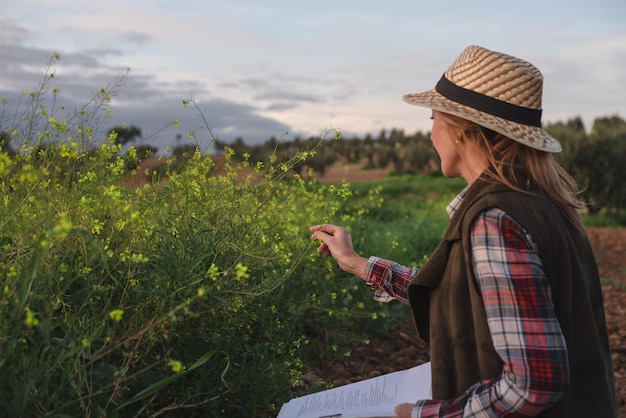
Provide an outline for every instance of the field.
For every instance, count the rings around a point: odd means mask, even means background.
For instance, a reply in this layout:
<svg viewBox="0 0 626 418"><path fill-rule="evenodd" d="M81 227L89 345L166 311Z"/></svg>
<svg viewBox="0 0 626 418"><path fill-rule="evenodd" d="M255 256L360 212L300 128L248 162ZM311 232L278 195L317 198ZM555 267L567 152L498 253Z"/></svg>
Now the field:
<svg viewBox="0 0 626 418"><path fill-rule="evenodd" d="M409 265L419 265L437 244L448 221L443 207L464 183L439 176L387 176L389 170L362 170L359 165L330 167L318 181L294 178L288 162L256 166L233 162L228 154L218 161L194 153L183 162L174 159L136 168L132 156L120 157L117 145L105 144L96 152L83 152L70 140L30 155L1 156L0 184L4 192L0 214L0 271L3 275L0 297L0 351L0 416L130 416L211 417L234 416L273 417L282 403L297 394L341 384L408 367L428 360L428 351L416 341L404 305L372 303L371 292L359 280L341 271L332 260L317 256L307 230L312 223L333 222L350 227L356 249L364 255L375 254ZM624 405L624 297L625 293L624 228L589 228L604 280L606 306L622 409Z"/></svg>
<svg viewBox="0 0 626 418"><path fill-rule="evenodd" d="M371 291L328 259L317 256L308 231L309 225L332 222L344 225L352 231L355 248L364 255L376 254L407 265L420 266L435 248L448 222L444 207L464 183L439 176L388 176L389 170L363 170L361 165L334 165L316 180L292 175L305 164L315 165L315 147L291 155L273 154L255 160L250 153L226 149L221 158L206 158L202 151L207 139L188 131L196 146L181 147L168 159L144 159L148 149L125 145L129 139L114 129L103 138L95 138L108 114L111 97L123 83L123 77L96 92L82 108L68 113L55 99L59 89L51 87L53 58L47 67L42 83L13 107L3 98L0 108L0 350L0 415L10 418L28 416L141 417L271 417L292 396L412 366L428 359L428 352L416 340L403 305L372 303ZM625 409L626 352L624 228L588 228L602 274L620 408ZM616 223L604 212L601 218L590 218L592 226L626 225L624 218ZM193 100L182 103L202 113Z"/></svg>
<svg viewBox="0 0 626 418"><path fill-rule="evenodd" d="M615 373L618 406L621 416L626 417L626 228L587 227L588 234L596 255L601 276L604 281L603 291L605 300L605 309ZM323 362L309 372L305 377L310 381L320 378L337 386L397 370L405 369L428 360L428 350L417 340L408 316L405 324L390 335L383 337L371 337L369 344L354 344L350 346L350 356L344 360L331 363ZM387 174L388 170L361 170L359 165L346 166L342 165L334 165L322 176L318 177L321 182L334 182L338 181L359 182L381 179Z"/></svg>

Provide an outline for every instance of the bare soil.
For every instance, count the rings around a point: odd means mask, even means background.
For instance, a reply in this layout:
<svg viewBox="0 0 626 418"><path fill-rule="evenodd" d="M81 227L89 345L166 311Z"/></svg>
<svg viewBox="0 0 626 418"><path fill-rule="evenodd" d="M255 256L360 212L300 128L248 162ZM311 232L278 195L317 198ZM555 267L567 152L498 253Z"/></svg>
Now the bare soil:
<svg viewBox="0 0 626 418"><path fill-rule="evenodd" d="M604 279L603 291L605 304L605 310L614 367L618 406L621 417L626 417L626 228L598 228L588 227L587 231L596 256L601 277ZM392 334L383 338L372 337L368 345L355 345L350 347L350 356L342 360L329 364L319 364L305 376L305 381L322 380L338 386L383 374L412 367L429 360L428 350L417 338L414 330L407 316L407 325L401 327ZM345 166L337 165L328 169L319 180L325 183L368 181L384 177L389 170L362 170L360 165Z"/></svg>

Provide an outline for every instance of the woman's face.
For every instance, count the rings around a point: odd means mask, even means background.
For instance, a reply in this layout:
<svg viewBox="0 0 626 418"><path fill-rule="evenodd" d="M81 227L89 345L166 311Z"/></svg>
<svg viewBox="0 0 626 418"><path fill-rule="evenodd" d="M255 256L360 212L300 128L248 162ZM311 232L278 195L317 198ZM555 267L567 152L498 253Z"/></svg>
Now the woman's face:
<svg viewBox="0 0 626 418"><path fill-rule="evenodd" d="M461 170L462 164L461 158L459 154L459 149L456 137L453 137L453 131L445 124L438 111L432 110L432 116L433 122L431 136L432 143L441 160L441 168L443 175L450 178L462 176Z"/></svg>

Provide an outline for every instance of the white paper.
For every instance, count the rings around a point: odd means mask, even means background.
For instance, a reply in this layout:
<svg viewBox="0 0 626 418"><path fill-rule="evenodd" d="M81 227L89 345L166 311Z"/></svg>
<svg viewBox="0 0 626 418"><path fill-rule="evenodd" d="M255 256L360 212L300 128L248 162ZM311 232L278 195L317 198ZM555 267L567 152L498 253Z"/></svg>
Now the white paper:
<svg viewBox="0 0 626 418"><path fill-rule="evenodd" d="M431 399L431 374L430 363L426 363L403 371L395 372L316 393L295 398L284 404L276 418L306 418L335 417L347 418L366 417L394 417L394 407L402 403L415 403L418 399Z"/></svg>

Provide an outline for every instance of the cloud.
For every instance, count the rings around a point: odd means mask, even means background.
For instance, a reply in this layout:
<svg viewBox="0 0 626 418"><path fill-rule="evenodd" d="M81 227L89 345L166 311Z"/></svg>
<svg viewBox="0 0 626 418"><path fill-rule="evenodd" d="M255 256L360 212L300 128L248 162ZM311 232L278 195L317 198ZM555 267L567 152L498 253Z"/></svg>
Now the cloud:
<svg viewBox="0 0 626 418"><path fill-rule="evenodd" d="M117 85L112 92L111 117L103 123L100 134L103 139L107 130L120 124L135 125L141 129L144 137L163 152L165 148L177 145L176 136L185 136L191 129L205 140L211 142L207 127L221 141L230 142L239 136L249 143L260 143L272 136L278 137L291 130L290 126L259 113L260 108L211 95L204 82L192 79L160 79L155 75L146 73L134 74L132 70L110 63L111 58L123 56L125 52L115 48L86 49L70 52L60 52L61 59L58 63L52 57L53 51L47 51L42 48L26 46L25 42L33 33L29 30L12 21L7 24L0 42L4 44L0 51L0 95L9 99L9 108L5 109L5 117L16 114L16 110L10 107L18 105L23 90L36 91L44 79L46 63L50 63L49 73L55 73L45 93L47 99L44 106L51 106L52 88L58 88L60 92L56 96L56 106L63 105L69 114L82 106L103 87L108 89ZM261 100L268 102L286 99L292 106L299 101L316 101L316 97L297 94L284 96L267 86L259 95ZM137 42L148 42L149 36L137 32L116 32L119 38L132 38ZM183 109L182 101L201 96L197 103L199 111L192 108ZM174 128L171 124L176 119L180 119L180 128ZM11 120L0 123L5 130ZM255 84L255 80L248 80L249 85ZM208 127L203 121L205 117Z"/></svg>
<svg viewBox="0 0 626 418"><path fill-rule="evenodd" d="M290 126L259 114L255 107L217 98L197 102L197 109L193 106L183 107L182 97L172 92L158 92L151 83L150 77L140 77L136 80L129 76L128 86L122 86L114 96L110 105L105 107L110 110L110 115L104 120L95 136L99 140L106 138L106 133L115 126L126 125L139 127L147 144L157 147L162 154L167 147L172 148L182 142L176 137L182 137L185 144L193 141L187 135L190 131L194 131L203 148L211 148L211 136L228 143L241 136L248 144L261 143L273 136L278 137L292 130ZM57 112L55 116L59 119L68 118L75 113L78 108L86 104L88 100L98 89L93 89L79 101L68 99L62 88L56 99ZM21 103L23 109L25 98L20 103L20 93L0 89L0 96L9 98L10 104L5 113L5 120L0 123L0 129L6 129L10 125L19 122L20 111L11 106ZM47 91L44 107L49 109L51 105L51 91ZM173 121L179 119L179 126L174 128ZM86 89L85 82L77 90ZM66 110L59 110L62 103ZM104 109L99 109L104 117Z"/></svg>
<svg viewBox="0 0 626 418"><path fill-rule="evenodd" d="M264 110L271 112L282 112L295 109L298 108L298 104L291 102L276 102L272 104L267 106L266 106Z"/></svg>
<svg viewBox="0 0 626 418"><path fill-rule="evenodd" d="M134 30L114 29L106 28L99 32L99 37L106 39L108 44L116 44L117 42L121 42L133 44L146 44L154 40L153 35L147 32L143 32ZM78 29L74 27L69 27L65 26L58 28L59 32L71 37L79 39L93 36L92 28Z"/></svg>
<svg viewBox="0 0 626 418"><path fill-rule="evenodd" d="M275 90L264 92L257 95L256 98L258 100L277 101L275 100L283 101L287 100L293 103L299 102L318 103L323 102L323 100L315 95L311 94L279 89L275 89Z"/></svg>
<svg viewBox="0 0 626 418"><path fill-rule="evenodd" d="M580 115L587 118L617 113L626 116L624 91L626 58L625 33L620 19L625 5L599 7L590 3L546 7L541 17L527 7L487 14L460 1L452 6L462 18L457 22L436 4L402 1L391 9L374 2L320 0L317 4L278 0L257 5L209 0L202 2L160 2L112 0L106 4L73 0L43 0L36 2L16 2L0 19L0 89L3 95L34 87L41 79L46 61L55 50L61 53L61 62L55 65L55 85L61 88L63 102L70 107L85 101L91 94L132 69L111 102L114 121L138 125L146 136L176 118L181 119L181 132L195 128L203 133L201 120L192 109L182 109L182 99L195 98L204 110L213 133L224 140L241 136L247 143L297 130L310 133L331 125L362 135L399 127L408 131L431 129L427 111L409 107L400 100L402 94L429 89L469 42L521 56L536 64L545 75L544 118L549 122ZM170 143L176 135L171 130L159 133L159 143Z"/></svg>
<svg viewBox="0 0 626 418"><path fill-rule="evenodd" d="M622 87L626 82L626 74L621 69L626 66L626 34L621 34L609 32L592 36L546 37L539 39L546 49L537 51L531 61L537 65L544 75L544 120L553 122L579 116L583 117L589 127L594 118L621 113L620 117L626 117L624 106L626 102L626 92Z"/></svg>
<svg viewBox="0 0 626 418"><path fill-rule="evenodd" d="M193 130L202 148L210 148L212 135L221 141L229 143L240 137L250 144L261 143L273 136L278 137L291 130L289 126L277 121L258 114L255 108L222 99L215 99L197 102L197 107L190 105L184 108L181 100L170 97L159 101L148 102L141 106L127 106L113 107L113 115L108 125L117 126L123 123L140 127L142 131L142 136L147 139L148 143L159 148L160 152L164 152L165 148L179 145L179 142L192 143L192 139L187 136ZM178 119L180 123L178 128L169 125L174 119ZM175 140L181 136L184 140Z"/></svg>
<svg viewBox="0 0 626 418"><path fill-rule="evenodd" d="M4 44L8 45L15 44L20 44L22 43L33 35L32 31L20 25L16 21L9 19L0 19L0 26L3 30L0 30L0 44Z"/></svg>

